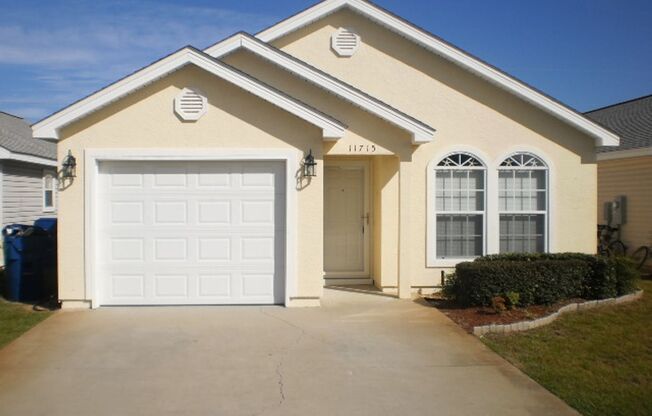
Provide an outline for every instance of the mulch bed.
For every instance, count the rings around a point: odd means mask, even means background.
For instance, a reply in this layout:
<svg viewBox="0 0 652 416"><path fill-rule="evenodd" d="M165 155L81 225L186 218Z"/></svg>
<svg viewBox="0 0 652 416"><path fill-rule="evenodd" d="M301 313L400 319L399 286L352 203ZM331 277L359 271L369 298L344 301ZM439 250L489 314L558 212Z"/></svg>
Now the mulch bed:
<svg viewBox="0 0 652 416"><path fill-rule="evenodd" d="M562 307L571 303L580 303L586 301L582 299L574 299L566 300L550 305L534 305L523 308L518 308L500 313L496 313L491 307L472 307L464 308L454 304L450 301L434 295L433 296L424 298L430 305L438 309L446 315L457 324L468 332L472 334L473 327L494 324L509 324L524 321L537 319L552 314Z"/></svg>

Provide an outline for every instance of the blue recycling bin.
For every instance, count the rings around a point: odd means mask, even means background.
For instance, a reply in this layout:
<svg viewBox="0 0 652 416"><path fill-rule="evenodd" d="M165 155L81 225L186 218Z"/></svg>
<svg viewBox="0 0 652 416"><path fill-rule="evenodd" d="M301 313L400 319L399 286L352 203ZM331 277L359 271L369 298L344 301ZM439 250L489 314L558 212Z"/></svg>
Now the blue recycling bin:
<svg viewBox="0 0 652 416"><path fill-rule="evenodd" d="M43 300L56 293L56 235L49 232L45 229L38 226L32 226L21 224L13 224L5 227L2 231L4 239L5 273L5 298L10 301L29 302Z"/></svg>
<svg viewBox="0 0 652 416"><path fill-rule="evenodd" d="M43 277L41 295L42 299L56 298L58 292L57 281L57 218L38 218L33 225L45 231L48 238L44 241L42 263L43 273Z"/></svg>

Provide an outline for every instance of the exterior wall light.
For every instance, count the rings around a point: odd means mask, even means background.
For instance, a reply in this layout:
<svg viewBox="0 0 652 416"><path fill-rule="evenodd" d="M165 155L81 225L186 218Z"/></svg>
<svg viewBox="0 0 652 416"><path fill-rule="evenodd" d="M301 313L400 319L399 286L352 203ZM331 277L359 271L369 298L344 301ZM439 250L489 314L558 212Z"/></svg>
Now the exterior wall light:
<svg viewBox="0 0 652 416"><path fill-rule="evenodd" d="M62 165L61 178L65 180L66 179L72 179L76 177L76 158L72 154L69 149L68 153L63 160Z"/></svg>
<svg viewBox="0 0 652 416"><path fill-rule="evenodd" d="M315 161L313 154L312 156L312 151L310 148L309 154L305 157L303 165L303 170L305 178L306 177L316 177L316 174L315 167L317 164Z"/></svg>

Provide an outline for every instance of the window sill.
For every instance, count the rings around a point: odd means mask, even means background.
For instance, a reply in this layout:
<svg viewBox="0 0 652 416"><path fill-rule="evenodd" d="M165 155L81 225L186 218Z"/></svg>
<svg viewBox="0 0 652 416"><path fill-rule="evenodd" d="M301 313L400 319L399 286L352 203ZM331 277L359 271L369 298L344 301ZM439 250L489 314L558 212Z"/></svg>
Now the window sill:
<svg viewBox="0 0 652 416"><path fill-rule="evenodd" d="M475 260L475 256L474 258L453 258L441 259L431 260L426 267L431 268L451 268L455 267L458 263L465 262L469 262Z"/></svg>

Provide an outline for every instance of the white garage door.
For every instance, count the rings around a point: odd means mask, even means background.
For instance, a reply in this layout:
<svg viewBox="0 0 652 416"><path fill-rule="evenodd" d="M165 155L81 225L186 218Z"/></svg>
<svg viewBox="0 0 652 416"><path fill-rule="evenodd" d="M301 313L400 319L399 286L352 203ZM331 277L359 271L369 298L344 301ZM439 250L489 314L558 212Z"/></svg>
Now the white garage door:
<svg viewBox="0 0 652 416"><path fill-rule="evenodd" d="M279 162L221 162L101 162L98 194L97 269L101 305L228 304L268 304L284 302L285 260L285 180L284 165Z"/></svg>

